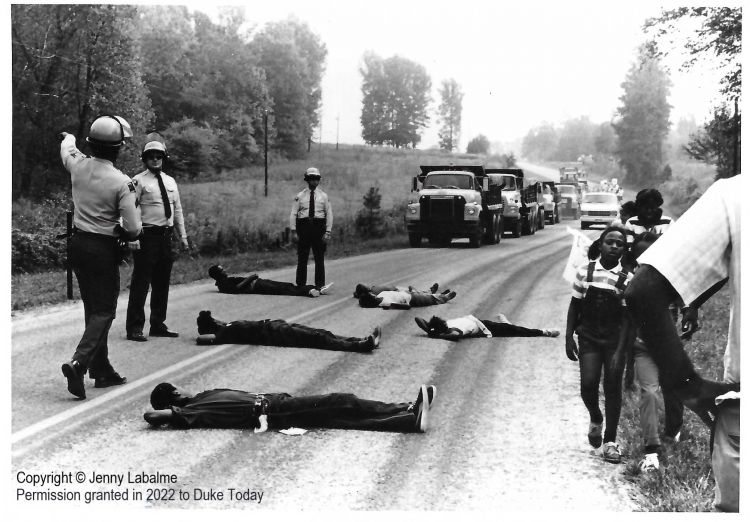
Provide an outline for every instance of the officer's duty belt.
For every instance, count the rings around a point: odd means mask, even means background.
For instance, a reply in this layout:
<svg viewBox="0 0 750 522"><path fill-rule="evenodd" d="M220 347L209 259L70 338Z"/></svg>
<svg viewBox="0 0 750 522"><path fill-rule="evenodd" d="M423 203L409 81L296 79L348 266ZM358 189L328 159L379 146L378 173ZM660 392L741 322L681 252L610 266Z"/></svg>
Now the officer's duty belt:
<svg viewBox="0 0 750 522"><path fill-rule="evenodd" d="M173 231L173 226L143 226L142 230L143 236L170 236Z"/></svg>
<svg viewBox="0 0 750 522"><path fill-rule="evenodd" d="M84 237L101 240L114 241L119 238L116 236L112 236L104 234L90 232L81 230L74 227L71 232L71 237L77 236Z"/></svg>

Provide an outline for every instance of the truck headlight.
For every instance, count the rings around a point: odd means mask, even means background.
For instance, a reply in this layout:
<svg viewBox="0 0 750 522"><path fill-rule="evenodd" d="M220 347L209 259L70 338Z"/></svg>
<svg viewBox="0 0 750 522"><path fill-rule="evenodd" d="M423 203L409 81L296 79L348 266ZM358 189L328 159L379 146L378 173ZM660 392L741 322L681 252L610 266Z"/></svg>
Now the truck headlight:
<svg viewBox="0 0 750 522"><path fill-rule="evenodd" d="M474 208L469 208L468 207L467 212L469 215L474 215L476 212Z"/></svg>

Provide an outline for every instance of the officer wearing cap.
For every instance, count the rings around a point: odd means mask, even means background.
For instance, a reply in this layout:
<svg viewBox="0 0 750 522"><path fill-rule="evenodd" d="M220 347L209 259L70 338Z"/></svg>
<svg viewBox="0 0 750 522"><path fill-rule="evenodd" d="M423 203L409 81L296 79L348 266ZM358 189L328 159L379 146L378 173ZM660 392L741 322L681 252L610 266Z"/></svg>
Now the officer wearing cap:
<svg viewBox="0 0 750 522"><path fill-rule="evenodd" d="M148 341L143 332L145 321L144 307L149 288L151 287L149 336L168 337L178 337L177 333L169 330L165 323L166 318L171 271L174 259L172 244L173 233L175 228L185 249L189 247L176 180L162 171L163 164L167 157L166 147L161 141L155 140L147 142L140 157L147 169L133 177L136 184L136 193L143 223L143 231L141 237L130 245L133 255L133 267L126 321L126 335L128 340L141 342Z"/></svg>
<svg viewBox="0 0 750 522"><path fill-rule="evenodd" d="M317 187L322 179L318 168L309 167L304 176L304 180L308 183L308 187L296 195L290 217L290 229L296 233L298 241L298 262L296 274L296 284L301 287L307 284L307 266L310 249L312 248L315 265L315 286L319 288L325 285L324 255L327 242L330 238L331 234L333 218L331 207L327 194Z"/></svg>
<svg viewBox="0 0 750 522"><path fill-rule="evenodd" d="M109 361L107 340L110 327L115 315L120 283L118 238L123 237L130 239L137 237L141 230L140 214L136 207L136 191L134 183L114 165L124 140L133 136L127 120L117 116L103 116L96 119L91 126L87 140L93 157L86 156L77 149L75 136L66 132L61 133L62 140L60 151L62 162L71 175L73 201L75 206L73 220L74 228L70 246L70 262L77 278L85 315L85 330L71 361L62 364L62 372L67 380L67 390L81 400L86 397L83 377L87 370L97 389L125 383L127 379L116 372Z"/></svg>

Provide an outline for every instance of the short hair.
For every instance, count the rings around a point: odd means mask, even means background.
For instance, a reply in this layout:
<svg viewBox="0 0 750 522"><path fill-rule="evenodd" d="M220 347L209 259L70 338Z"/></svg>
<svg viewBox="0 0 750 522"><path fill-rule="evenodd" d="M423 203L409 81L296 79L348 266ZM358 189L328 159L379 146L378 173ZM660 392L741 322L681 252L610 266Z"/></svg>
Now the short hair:
<svg viewBox="0 0 750 522"><path fill-rule="evenodd" d="M152 392L150 398L150 403L154 410L159 410L168 409L171 405L173 394L177 388L170 383L164 382L157 385Z"/></svg>
<svg viewBox="0 0 750 522"><path fill-rule="evenodd" d="M635 202L636 207L649 206L660 207L664 203L663 198L659 190L652 188L648 189L643 189L637 193L636 197Z"/></svg>
<svg viewBox="0 0 750 522"><path fill-rule="evenodd" d="M621 233L626 240L630 231L621 225L608 225L603 231L599 237L590 245L586 256L591 260L594 260L600 256L601 252L600 247L606 235L612 232L616 232Z"/></svg>
<svg viewBox="0 0 750 522"><path fill-rule="evenodd" d="M448 327L447 322L443 319L437 316L432 316L428 323L427 323L429 331L428 334L442 334L448 332Z"/></svg>
<svg viewBox="0 0 750 522"><path fill-rule="evenodd" d="M636 211L636 205L635 201L630 200L632 201L627 201L621 205L621 211L626 213L627 214L631 215L635 215Z"/></svg>
<svg viewBox="0 0 750 522"><path fill-rule="evenodd" d="M220 265L213 265L208 269L208 273L210 277L216 280L223 279L226 275L224 268Z"/></svg>

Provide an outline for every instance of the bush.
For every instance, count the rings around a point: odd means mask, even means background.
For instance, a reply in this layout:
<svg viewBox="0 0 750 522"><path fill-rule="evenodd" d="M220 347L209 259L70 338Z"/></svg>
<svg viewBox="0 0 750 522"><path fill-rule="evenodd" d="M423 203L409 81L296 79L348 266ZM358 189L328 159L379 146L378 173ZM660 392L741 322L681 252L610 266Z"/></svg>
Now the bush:
<svg viewBox="0 0 750 522"><path fill-rule="evenodd" d="M216 161L220 155L219 142L220 138L219 133L209 128L198 125L191 119L186 118L172 124L163 133L167 145L170 158L165 170L180 177L191 180L207 172L212 172L216 170Z"/></svg>
<svg viewBox="0 0 750 522"><path fill-rule="evenodd" d="M382 196L381 196L377 187L371 187L363 197L363 202L364 208L359 211L355 220L355 226L360 237L365 238L375 238L384 237L386 232L380 206Z"/></svg>

